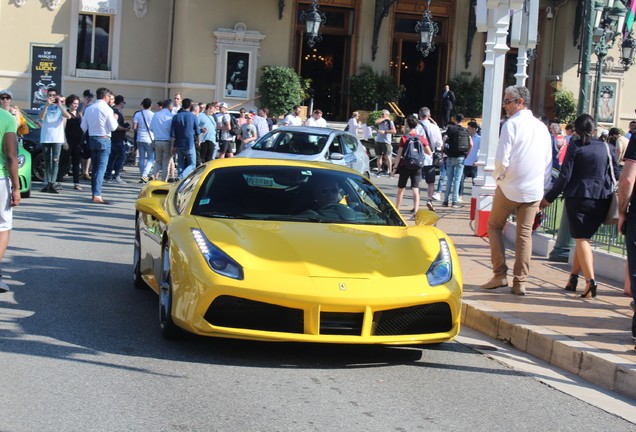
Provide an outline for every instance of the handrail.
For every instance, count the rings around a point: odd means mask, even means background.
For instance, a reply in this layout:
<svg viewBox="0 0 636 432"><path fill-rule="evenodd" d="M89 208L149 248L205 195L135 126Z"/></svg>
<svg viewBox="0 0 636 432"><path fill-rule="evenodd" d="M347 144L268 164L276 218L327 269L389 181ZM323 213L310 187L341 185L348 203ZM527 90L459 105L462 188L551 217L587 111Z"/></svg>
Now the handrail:
<svg viewBox="0 0 636 432"><path fill-rule="evenodd" d="M405 118L405 116L398 106L395 102L388 102L388 104L389 106L398 117Z"/></svg>

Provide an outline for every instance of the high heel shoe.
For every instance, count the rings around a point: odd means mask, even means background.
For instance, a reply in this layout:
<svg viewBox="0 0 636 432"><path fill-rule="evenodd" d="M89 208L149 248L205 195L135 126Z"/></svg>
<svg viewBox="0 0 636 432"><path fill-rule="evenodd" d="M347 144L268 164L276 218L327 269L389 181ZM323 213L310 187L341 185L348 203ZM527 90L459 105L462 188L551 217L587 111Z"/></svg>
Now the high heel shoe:
<svg viewBox="0 0 636 432"><path fill-rule="evenodd" d="M577 274L571 274L568 282L564 288L564 290L568 291L575 292L577 287L579 275Z"/></svg>
<svg viewBox="0 0 636 432"><path fill-rule="evenodd" d="M591 280L587 280L587 282L586 287L584 293L579 297L586 298L594 298L596 297L597 287L597 282L593 279L589 279Z"/></svg>

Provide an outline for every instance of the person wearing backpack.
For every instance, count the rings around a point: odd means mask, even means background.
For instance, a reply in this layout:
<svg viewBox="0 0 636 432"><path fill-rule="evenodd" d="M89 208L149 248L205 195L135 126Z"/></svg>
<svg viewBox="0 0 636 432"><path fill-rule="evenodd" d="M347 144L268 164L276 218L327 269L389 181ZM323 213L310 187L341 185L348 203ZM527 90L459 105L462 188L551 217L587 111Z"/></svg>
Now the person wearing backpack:
<svg viewBox="0 0 636 432"><path fill-rule="evenodd" d="M396 207L399 211L407 182L410 178L411 187L413 194L414 207L410 212L415 213L418 211L420 198L419 191L419 184L422 178L422 169L426 164L427 155L429 159L432 153L429 144L424 137L418 134L417 129L418 122L416 117L412 115L406 118L407 125L410 130L408 134L402 136L396 158L395 166L393 170L399 174L398 183L398 189L396 199Z"/></svg>
<svg viewBox="0 0 636 432"><path fill-rule="evenodd" d="M466 157L470 152L473 146L473 143L468 130L460 125L464 118L462 114L455 115L455 122L450 124L447 128L446 133L446 142L444 148L444 152L448 157L446 163L446 169L447 181L445 197L442 206L449 207L449 197L453 208L459 208L464 207L458 202L459 196L459 187L463 175L464 161Z"/></svg>

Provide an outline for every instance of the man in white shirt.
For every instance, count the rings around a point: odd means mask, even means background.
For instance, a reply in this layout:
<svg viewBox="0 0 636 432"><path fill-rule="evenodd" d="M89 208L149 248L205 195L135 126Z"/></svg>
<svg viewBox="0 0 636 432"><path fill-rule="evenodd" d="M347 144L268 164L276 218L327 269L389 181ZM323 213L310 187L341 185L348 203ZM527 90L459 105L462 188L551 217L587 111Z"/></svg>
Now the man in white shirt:
<svg viewBox="0 0 636 432"><path fill-rule="evenodd" d="M323 127L327 127L327 123L326 121L322 116L322 111L318 109L315 109L311 117L306 120L305 124L306 126Z"/></svg>
<svg viewBox="0 0 636 432"><path fill-rule="evenodd" d="M155 139L154 143L155 159L154 167L152 171L153 177L158 180L168 181L170 174L169 168L172 157L172 149L171 132L172 120L174 116L172 112L174 106L172 100L168 99L164 101L163 109L155 114L152 119L150 125L150 129L153 134ZM161 178L157 177L160 170L161 172Z"/></svg>
<svg viewBox="0 0 636 432"><path fill-rule="evenodd" d="M100 204L109 204L101 196L103 182L111 149L111 132L117 129L118 124L113 111L109 104L111 93L109 89L105 88L98 88L96 92L97 101L86 108L82 120L81 127L84 132L88 132L89 138L89 144L93 169L93 174L91 179L92 197L92 202Z"/></svg>
<svg viewBox="0 0 636 432"><path fill-rule="evenodd" d="M64 106L65 98L57 93L56 88L48 89L47 94L48 98L40 113L41 127L40 141L43 147L44 161L44 180L45 186L41 191L58 194L61 187L54 184L58 176L59 162L62 147L66 140L65 135L65 119L70 117L70 115Z"/></svg>
<svg viewBox="0 0 636 432"><path fill-rule="evenodd" d="M289 114L284 118L283 122L283 126L301 126L302 124L302 120L300 116L301 110L299 106L297 105L296 104L293 108L292 113Z"/></svg>
<svg viewBox="0 0 636 432"><path fill-rule="evenodd" d="M421 107L418 113L419 120L416 129L417 135L425 137L432 152L430 156L427 155L425 165L423 169L422 176L425 180L427 184L427 206L429 210L434 211L433 202L435 190L435 175L434 157L435 151L441 152L443 141L442 135L440 129L431 117L431 113L429 107Z"/></svg>
<svg viewBox="0 0 636 432"><path fill-rule="evenodd" d="M488 224L488 231L494 277L482 286L483 290L508 286L503 229L509 216L515 211L517 227L512 293L518 295L525 295L525 282L528 274L532 250L532 226L545 191L549 189L551 184L552 157L551 138L548 130L540 120L536 119L527 107L530 102L530 94L528 88L521 86L511 86L506 88L503 103L508 119L502 126L495 159L495 168L493 176L497 183L497 187Z"/></svg>

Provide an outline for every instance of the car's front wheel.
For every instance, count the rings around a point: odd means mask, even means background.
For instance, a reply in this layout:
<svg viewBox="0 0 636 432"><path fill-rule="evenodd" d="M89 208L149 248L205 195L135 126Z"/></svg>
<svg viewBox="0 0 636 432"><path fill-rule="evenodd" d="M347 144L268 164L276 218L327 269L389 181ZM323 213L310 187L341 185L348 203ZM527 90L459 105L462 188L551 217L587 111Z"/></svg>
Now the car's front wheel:
<svg viewBox="0 0 636 432"><path fill-rule="evenodd" d="M181 333L179 329L174 323L172 319L172 289L171 282L170 259L170 255L168 242L166 241L163 248L162 255L162 262L160 288L159 299L159 316L160 330L164 338L171 339L177 338Z"/></svg>

